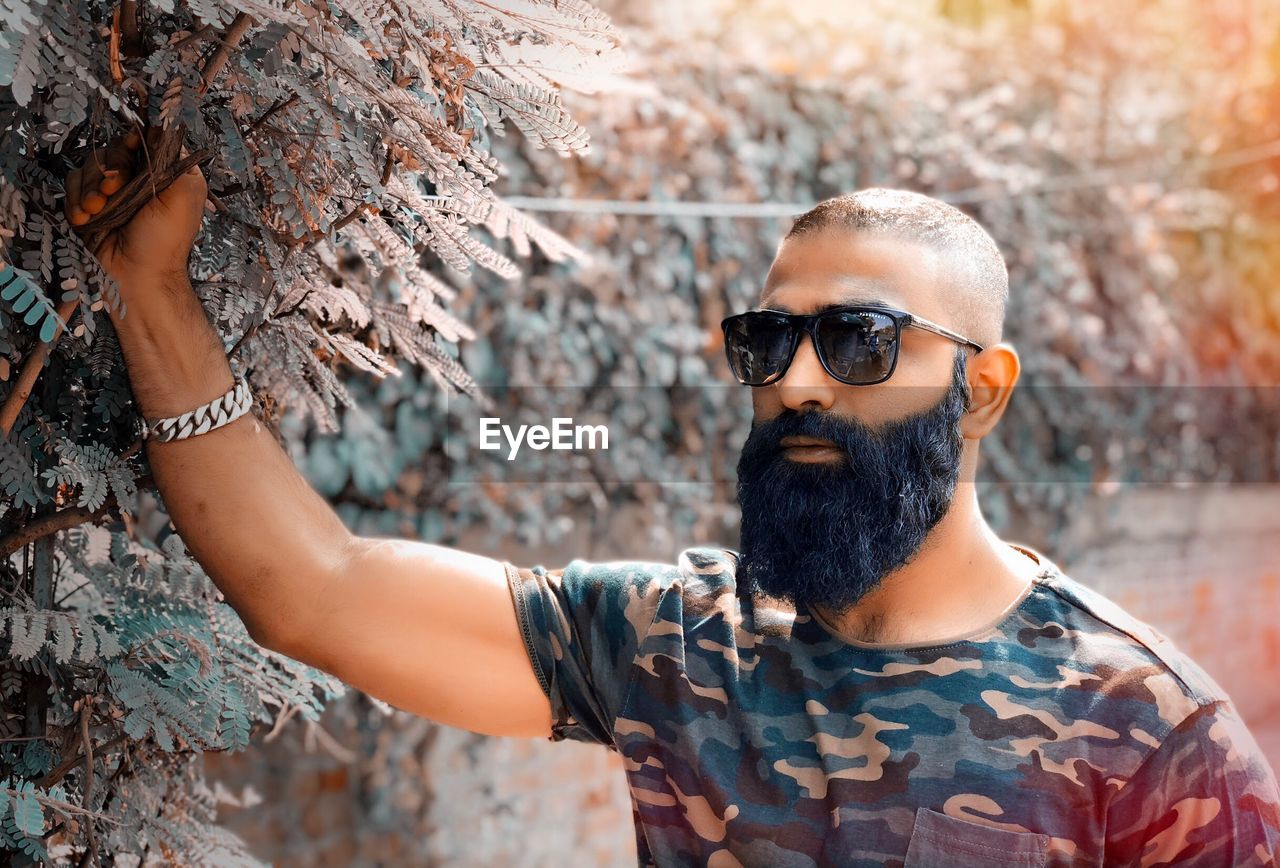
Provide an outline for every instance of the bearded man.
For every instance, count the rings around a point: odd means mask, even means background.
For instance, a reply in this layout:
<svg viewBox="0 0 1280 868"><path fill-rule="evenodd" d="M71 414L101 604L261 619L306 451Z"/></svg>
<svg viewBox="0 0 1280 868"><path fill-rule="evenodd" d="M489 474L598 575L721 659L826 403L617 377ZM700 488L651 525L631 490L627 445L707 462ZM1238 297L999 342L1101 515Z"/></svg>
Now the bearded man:
<svg viewBox="0 0 1280 868"><path fill-rule="evenodd" d="M724 320L729 367L751 390L755 419L740 460L741 551L714 546L687 549L672 563L573 561L562 569L529 568L420 541L353 536L251 413L221 415L211 428L156 423L146 451L174 527L260 643L324 670L399 708L483 734L595 741L621 753L629 780L641 864L733 866L1226 865L1272 863L1280 840L1277 781L1223 690L1156 631L1063 574L1045 554L997 538L981 513L973 484L981 441L999 421L1019 379L1019 357L1001 334L1009 278L998 248L981 226L949 205L915 193L875 189L826 201L798 219L778 248L758 308ZM142 210L98 251L129 305L127 317L111 312L143 418L163 421L227 394L226 407L244 398L186 274L207 191L195 167ZM128 179L127 143L91 158L68 179L67 215L80 226Z"/></svg>

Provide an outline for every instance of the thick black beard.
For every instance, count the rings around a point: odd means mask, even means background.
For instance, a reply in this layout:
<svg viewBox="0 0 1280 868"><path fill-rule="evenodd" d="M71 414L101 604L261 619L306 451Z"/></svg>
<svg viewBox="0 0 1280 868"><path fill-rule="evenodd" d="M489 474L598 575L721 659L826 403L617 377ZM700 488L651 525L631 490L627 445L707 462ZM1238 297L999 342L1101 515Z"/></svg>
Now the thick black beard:
<svg viewBox="0 0 1280 868"><path fill-rule="evenodd" d="M958 425L969 404L963 351L957 351L951 386L941 402L923 413L874 428L830 413L785 411L767 422L753 425L738 463L737 499L741 509L741 547L736 579L745 590L806 606L818 604L840 615L852 607L892 572L908 563L921 549L931 529L944 517L952 500L959 477L963 439ZM838 462L802 463L785 458L778 441L787 436L808 436L830 440L845 453Z"/></svg>

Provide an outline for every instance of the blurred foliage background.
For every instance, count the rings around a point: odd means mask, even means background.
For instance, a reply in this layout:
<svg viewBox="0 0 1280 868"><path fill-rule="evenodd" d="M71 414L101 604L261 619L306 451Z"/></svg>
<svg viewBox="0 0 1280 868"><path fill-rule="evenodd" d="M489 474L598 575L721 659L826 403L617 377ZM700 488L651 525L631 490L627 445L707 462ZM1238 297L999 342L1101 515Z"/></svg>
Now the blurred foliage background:
<svg viewBox="0 0 1280 868"><path fill-rule="evenodd" d="M497 189L590 254L589 263L552 263L536 256L520 286L432 266L455 283L477 337L460 345L461 360L478 382L550 420L573 385L580 405L607 415L614 438L636 446L617 460L637 462L653 480L720 480L689 485L594 481L589 467L562 485L450 484L445 434L459 430L442 395L414 376L350 384L359 406L345 410L339 434L318 434L301 418L290 429L294 458L355 530L547 558L674 557L683 545L737 541L731 472L750 421L750 397L727 378L718 327L721 316L752 306L788 218L819 199L869 186L907 187L944 198L976 217L998 239L1011 271L1011 296L1005 333L1023 358L1023 380L998 433L983 443L983 506L998 532L1070 561L1062 530L1081 505L1144 482L1275 482L1280 453L1275 387L1280 376L1280 197L1280 7L1263 1L921 0L851 3L748 2L604 3L641 63L629 86L565 101L594 137L590 151L567 160L506 137L493 143L507 172ZM444 734L404 715L388 717L354 696L327 720L355 749L349 793L361 839L420 841L449 834L430 820L442 810L417 792ZM483 737L463 738L474 775L497 773L480 758L505 750ZM301 839L274 843L276 853L303 852Z"/></svg>
<svg viewBox="0 0 1280 868"><path fill-rule="evenodd" d="M632 544L673 554L685 543L734 540L733 465L750 420L749 395L729 384L717 325L723 315L752 306L790 215L823 198L869 186L900 186L927 192L966 209L996 237L1010 266L1011 296L1005 333L1024 361L1020 388L999 431L983 443L984 506L997 529L1048 546L1081 498L1111 495L1125 482L1273 481L1280 458L1273 391L1280 368L1280 298L1275 291L1280 170L1280 10L1270 4L1163 0L1123 7L1101 2L761 3L603 4L625 29L640 66L634 86L569 100L594 137L590 152L567 160L508 136L492 143L508 171L498 190L591 254L590 263L552 263L536 257L522 285L435 268L463 287L461 301L479 336L460 345L463 365L491 390L522 386L515 401L549 420L569 400L605 416L624 452L608 459L635 463L653 481L716 479L716 484L676 485L595 481L588 467L561 486L447 485L446 432L459 428L442 395L416 377L354 382L360 406L346 411L341 434L317 436L300 423L294 429L298 462L357 530L445 541L549 543L586 521L600 557ZM629 507L625 539L609 536L610 513ZM622 203L644 203L650 213L629 214Z"/></svg>

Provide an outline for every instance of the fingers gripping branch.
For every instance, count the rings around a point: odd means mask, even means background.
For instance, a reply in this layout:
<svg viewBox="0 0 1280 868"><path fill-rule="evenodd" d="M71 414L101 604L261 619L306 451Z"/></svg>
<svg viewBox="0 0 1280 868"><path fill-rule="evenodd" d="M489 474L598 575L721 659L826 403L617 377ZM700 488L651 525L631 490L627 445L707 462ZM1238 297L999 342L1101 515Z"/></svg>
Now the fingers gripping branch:
<svg viewBox="0 0 1280 868"><path fill-rule="evenodd" d="M69 174L67 185L67 217L85 238L90 249L96 251L109 233L127 224L138 211L192 167L208 158L210 152L202 150L186 155L183 146L185 127L179 125L170 129L149 128L144 140L136 131L103 153L101 166L88 165ZM93 181L93 187L86 186L86 181Z"/></svg>
<svg viewBox="0 0 1280 868"><path fill-rule="evenodd" d="M183 146L186 130L183 124L170 128L148 128L143 136L136 129L104 154L106 165L97 177L86 176L87 169L72 172L68 179L67 216L86 239L90 249L96 251L109 233L125 225L139 210L193 166L203 162L212 155L205 149L188 154ZM240 12L228 27L217 49L204 66L199 93L204 93L226 64L232 52L253 23L253 17ZM85 181L97 181L92 186Z"/></svg>

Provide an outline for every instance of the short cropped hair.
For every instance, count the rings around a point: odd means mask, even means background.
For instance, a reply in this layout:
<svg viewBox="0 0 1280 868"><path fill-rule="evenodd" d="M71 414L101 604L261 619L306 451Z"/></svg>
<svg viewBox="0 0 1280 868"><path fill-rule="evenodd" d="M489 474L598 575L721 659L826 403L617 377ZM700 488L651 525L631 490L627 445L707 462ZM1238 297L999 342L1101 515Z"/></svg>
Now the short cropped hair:
<svg viewBox="0 0 1280 868"><path fill-rule="evenodd" d="M1009 287L1007 267L997 244L981 225L956 207L926 195L911 191L885 188L869 188L824 200L797 218L784 240L833 226L859 232L878 234L924 245L940 253L949 267L949 275L956 292L952 314L952 328L985 347L1001 340Z"/></svg>

